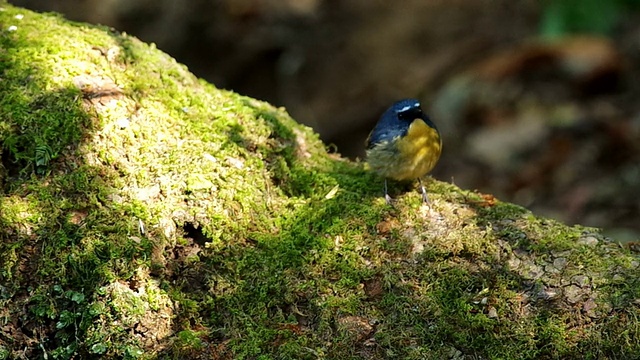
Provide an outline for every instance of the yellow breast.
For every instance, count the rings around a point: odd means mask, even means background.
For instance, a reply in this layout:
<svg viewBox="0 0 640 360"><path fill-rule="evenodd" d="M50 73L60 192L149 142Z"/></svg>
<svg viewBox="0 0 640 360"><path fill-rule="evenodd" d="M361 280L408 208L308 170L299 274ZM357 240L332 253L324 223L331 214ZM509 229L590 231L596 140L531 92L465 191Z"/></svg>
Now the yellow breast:
<svg viewBox="0 0 640 360"><path fill-rule="evenodd" d="M385 142L368 151L368 161L373 170L385 177L397 180L407 180L419 178L431 171L436 164L440 156L442 145L440 137L438 133L434 128L430 127L421 119L417 119L412 122L409 128L406 135L391 142Z"/></svg>
<svg viewBox="0 0 640 360"><path fill-rule="evenodd" d="M421 119L417 119L412 122L409 128L406 136L398 140L398 151L401 156L404 163L402 178L407 179L414 179L422 176L431 171L438 161L441 154L442 143L438 132L434 128L430 127Z"/></svg>

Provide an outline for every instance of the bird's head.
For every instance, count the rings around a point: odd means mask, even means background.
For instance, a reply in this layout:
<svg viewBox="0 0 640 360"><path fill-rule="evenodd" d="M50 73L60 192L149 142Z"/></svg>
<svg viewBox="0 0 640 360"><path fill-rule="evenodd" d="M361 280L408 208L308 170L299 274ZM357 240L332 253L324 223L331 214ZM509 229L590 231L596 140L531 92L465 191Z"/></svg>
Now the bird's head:
<svg viewBox="0 0 640 360"><path fill-rule="evenodd" d="M392 110L396 115L399 120L410 123L418 118L423 118L424 116L423 112L420 105L420 101L413 99L406 99L397 102L392 105Z"/></svg>

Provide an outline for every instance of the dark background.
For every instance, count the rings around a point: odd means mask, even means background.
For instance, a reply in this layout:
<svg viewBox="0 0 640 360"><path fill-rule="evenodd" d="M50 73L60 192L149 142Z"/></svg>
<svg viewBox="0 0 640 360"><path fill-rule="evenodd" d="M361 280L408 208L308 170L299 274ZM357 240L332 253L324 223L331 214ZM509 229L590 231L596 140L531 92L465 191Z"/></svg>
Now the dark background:
<svg viewBox="0 0 640 360"><path fill-rule="evenodd" d="M61 12L70 19L111 26L152 43L187 65L191 71L218 86L286 107L296 120L312 126L335 151L352 158L362 158L364 139L382 111L392 102L403 97L418 97L444 135L444 155L433 173L434 177L527 206L537 213L569 222L604 227L611 236L623 241L637 240L640 236L640 114L638 77L640 68L640 26L637 0L475 1L405 0L401 1L339 0L12 0L13 4L36 10Z"/></svg>

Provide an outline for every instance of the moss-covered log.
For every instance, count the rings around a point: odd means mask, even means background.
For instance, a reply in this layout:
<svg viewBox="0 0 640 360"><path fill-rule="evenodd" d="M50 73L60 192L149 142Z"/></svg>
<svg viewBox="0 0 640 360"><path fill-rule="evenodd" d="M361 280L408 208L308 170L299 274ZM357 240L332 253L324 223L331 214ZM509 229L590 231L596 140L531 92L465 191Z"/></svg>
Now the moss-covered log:
<svg viewBox="0 0 640 360"><path fill-rule="evenodd" d="M110 29L68 22L55 15L39 14L3 4L0 15L0 358L30 358L357 359L445 359L640 358L640 287L638 254L603 238L595 229L571 227L532 215L528 210L435 180L430 182L431 207L422 206L418 193L394 188L397 202L390 208L381 196L382 182L362 165L329 154L311 130L296 123L283 109L220 89L196 78L166 54L125 34Z"/></svg>

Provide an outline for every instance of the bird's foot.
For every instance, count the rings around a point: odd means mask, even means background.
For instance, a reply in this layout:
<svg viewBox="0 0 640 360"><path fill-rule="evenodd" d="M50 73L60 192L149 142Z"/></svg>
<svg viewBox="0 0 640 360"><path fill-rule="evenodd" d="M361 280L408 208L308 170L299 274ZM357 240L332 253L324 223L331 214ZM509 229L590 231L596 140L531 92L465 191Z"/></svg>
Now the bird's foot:
<svg viewBox="0 0 640 360"><path fill-rule="evenodd" d="M393 204L395 201L392 197L387 194L385 194L385 200L388 206L389 205L393 205Z"/></svg>
<svg viewBox="0 0 640 360"><path fill-rule="evenodd" d="M431 204L425 188L420 178L418 178L422 196L422 203L430 206Z"/></svg>
<svg viewBox="0 0 640 360"><path fill-rule="evenodd" d="M430 206L431 204L431 203L426 192L423 191L422 194L422 203Z"/></svg>

